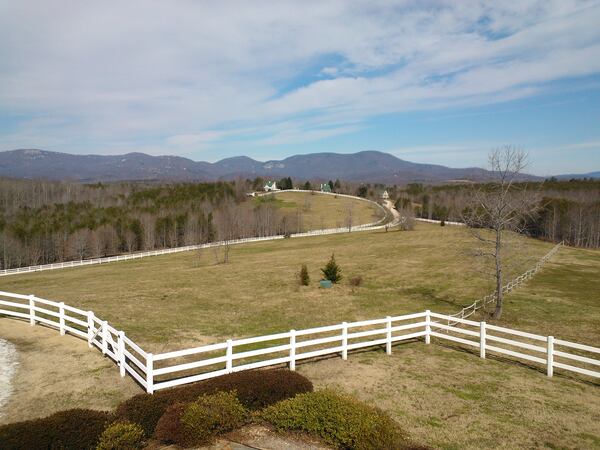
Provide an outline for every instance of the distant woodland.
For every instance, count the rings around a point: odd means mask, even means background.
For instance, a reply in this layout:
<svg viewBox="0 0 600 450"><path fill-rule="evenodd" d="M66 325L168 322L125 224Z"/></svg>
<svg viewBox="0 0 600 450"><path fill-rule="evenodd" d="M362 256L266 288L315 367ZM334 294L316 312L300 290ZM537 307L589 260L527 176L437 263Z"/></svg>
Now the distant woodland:
<svg viewBox="0 0 600 450"><path fill-rule="evenodd" d="M541 183L516 184L515 189L526 189L528 193L537 199L537 207L528 219L526 225L527 233L531 236L554 242L565 241L568 245L590 248L600 248L600 180L582 179L575 179L568 181L559 181L554 178ZM453 185L425 186L421 184L410 184L404 188L395 191L396 203L399 208L407 208L408 204L413 208L417 217L441 220L460 221L466 209L477 206L471 204L473 189L485 189L485 185Z"/></svg>
<svg viewBox="0 0 600 450"><path fill-rule="evenodd" d="M239 180L232 182L155 184L125 183L87 185L78 183L0 179L0 266L8 268L111 255L127 252L157 249L209 242L214 240L267 235L285 232L294 225L289 219L285 220L270 203L256 205L246 200L246 193L261 186L263 180Z"/></svg>
<svg viewBox="0 0 600 450"><path fill-rule="evenodd" d="M245 193L263 188L264 179L256 179L205 183L133 183L85 184L62 182L0 179L0 265L1 269L113 255L128 252L158 249L246 237L294 233L301 230L302 211L286 215L271 201L256 202ZM529 188L539 199L539 207L526 226L531 236L557 242L564 240L570 245L593 248L600 248L600 181L584 180L561 181L549 180L544 183L533 183ZM461 220L465 208L470 208L470 192L479 185L450 185L428 186L420 184L410 184L404 187L387 187L398 208L406 213L420 217L447 220ZM328 182L333 191L377 199L386 187L380 184L345 183L337 180ZM306 181L293 183L289 177L276 181L280 187L318 188L319 183Z"/></svg>

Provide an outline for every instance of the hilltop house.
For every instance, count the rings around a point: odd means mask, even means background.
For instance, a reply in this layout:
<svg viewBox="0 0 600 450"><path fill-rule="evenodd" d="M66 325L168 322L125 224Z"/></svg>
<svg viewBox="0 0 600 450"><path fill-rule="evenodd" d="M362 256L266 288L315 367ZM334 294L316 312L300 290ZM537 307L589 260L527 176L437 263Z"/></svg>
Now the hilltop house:
<svg viewBox="0 0 600 450"><path fill-rule="evenodd" d="M320 191L322 192L326 192L330 193L332 192L331 187L329 184L330 183L324 183L320 184Z"/></svg>
<svg viewBox="0 0 600 450"><path fill-rule="evenodd" d="M385 191L381 194L381 198L385 200L389 199L389 195L387 191L388 190L383 190Z"/></svg>
<svg viewBox="0 0 600 450"><path fill-rule="evenodd" d="M275 191L279 190L276 185L276 182L274 181L267 181L264 187L264 191Z"/></svg>

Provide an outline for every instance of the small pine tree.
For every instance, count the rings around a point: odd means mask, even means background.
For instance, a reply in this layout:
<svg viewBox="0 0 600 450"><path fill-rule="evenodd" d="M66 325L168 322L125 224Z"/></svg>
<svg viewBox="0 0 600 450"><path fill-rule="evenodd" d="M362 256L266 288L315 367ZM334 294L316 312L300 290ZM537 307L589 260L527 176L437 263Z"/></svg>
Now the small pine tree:
<svg viewBox="0 0 600 450"><path fill-rule="evenodd" d="M300 272L299 274L300 284L304 286L308 286L310 282L310 278L306 264L302 264Z"/></svg>
<svg viewBox="0 0 600 450"><path fill-rule="evenodd" d="M325 267L321 270L323 273L325 279L329 280L334 284L338 282L342 279L341 270L337 264L335 260L334 254L332 254L331 258Z"/></svg>

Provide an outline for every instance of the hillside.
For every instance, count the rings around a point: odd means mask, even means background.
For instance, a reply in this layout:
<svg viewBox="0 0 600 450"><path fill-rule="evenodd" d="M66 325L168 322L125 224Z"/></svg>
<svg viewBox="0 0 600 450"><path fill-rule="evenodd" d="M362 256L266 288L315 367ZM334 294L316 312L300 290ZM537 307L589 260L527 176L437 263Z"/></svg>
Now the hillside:
<svg viewBox="0 0 600 450"><path fill-rule="evenodd" d="M368 232L248 244L231 248L230 264L214 264L212 251L186 253L93 267L0 278L0 289L38 295L96 311L145 347L157 352L217 341L224 338L260 335L267 333L431 309L449 313L491 289L479 270L468 262L462 249L471 241L464 229L420 224L411 232ZM476 352L434 338L428 347L420 341L395 345L391 357L378 350L352 352L346 361L336 357L315 359L297 366L297 370L310 378L318 388L338 387L388 411L416 440L434 448L514 448L565 447L592 448L597 442L598 384L563 372L549 379L536 364L526 364L491 354L483 361ZM70 407L109 408L140 390L129 377L121 378L112 363L87 347L85 340L61 336L54 330L11 319L0 319L1 334L19 346L21 368L4 421L32 418ZM598 277L589 277L600 268L599 252L563 247L535 278L506 297L506 313L500 325L598 345L600 316L599 304L592 294L600 289ZM318 289L319 270L333 251L346 279L331 290ZM521 241L529 256L516 271L529 266L552 245L529 239ZM301 263L308 264L312 282L308 287L299 287L295 278ZM352 287L348 281L357 274L363 277L362 287ZM55 380L50 386L45 382L50 374Z"/></svg>
<svg viewBox="0 0 600 450"><path fill-rule="evenodd" d="M223 159L215 163L199 162L176 156L152 156L141 153L131 153L113 156L89 155L77 155L33 149L0 152L0 176L31 179L36 178L82 181L155 180L203 180L232 179L240 176L252 178L259 176L277 178L283 176L289 176L298 179L342 179L348 181L381 182L391 184L400 184L410 182L440 182L454 180L485 180L490 178L490 172L479 168L451 168L439 165L412 163L383 152L365 151L352 154L320 153L297 155L280 160L260 162L244 156Z"/></svg>

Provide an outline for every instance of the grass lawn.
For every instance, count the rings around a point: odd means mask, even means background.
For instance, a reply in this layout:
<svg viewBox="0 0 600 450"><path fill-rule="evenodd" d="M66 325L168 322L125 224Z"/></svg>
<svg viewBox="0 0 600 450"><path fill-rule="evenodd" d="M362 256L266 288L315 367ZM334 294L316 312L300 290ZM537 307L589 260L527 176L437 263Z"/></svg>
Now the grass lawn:
<svg viewBox="0 0 600 450"><path fill-rule="evenodd" d="M254 199L255 204L270 204L276 207L283 213L293 219L298 221L298 214L301 218L300 221L303 231L331 228L347 227L350 216L352 225L366 224L378 221L383 217L383 211L372 203L360 200L316 193L310 193L290 191L282 191L267 195L259 196Z"/></svg>
<svg viewBox="0 0 600 450"><path fill-rule="evenodd" d="M237 337L427 310L450 313L491 291L490 279L466 254L474 241L463 228L418 224L414 231L366 232L266 242L232 247L230 264L215 264L212 249L98 266L0 278L0 289L59 300L94 311L154 353ZM319 387L336 386L388 411L416 442L438 448L600 448L600 385L598 381L557 370L550 380L538 364L525 364L489 353L484 361L477 354L433 338L430 347L421 341L394 346L392 357L376 350L351 353L347 362L335 357L298 364L298 369ZM13 341L23 354L22 369L5 421L32 417L71 407L108 408L132 393L130 378L121 380L114 365L103 360L82 341L79 349L72 346L70 337L61 337L54 331L35 326L38 339L30 339L21 346L19 335L31 329L26 323L0 318L0 335ZM507 296L501 325L600 346L600 251L562 248L539 274ZM507 279L531 267L553 244L524 239L518 247L525 254L507 274ZM329 290L318 289L319 271L333 251L344 273L342 283ZM46 382L33 393L29 387L42 381L31 376L55 370L57 362L69 375L69 383ZM312 281L309 287L300 287L295 278L302 262L308 265ZM347 279L362 274L363 286L352 289ZM94 395L88 395L90 370L94 372ZM85 357L87 372L77 362ZM56 339L39 341L41 335ZM65 348L72 353L62 357Z"/></svg>
<svg viewBox="0 0 600 450"><path fill-rule="evenodd" d="M382 350L350 355L347 362L338 358L304 363L298 367L299 372L311 379L317 388L330 387L339 388L389 412L415 442L439 449L513 449L536 448L561 449L585 449L600 448L600 384L583 380L571 375L557 374L552 378L547 378L545 373L511 360L488 355L485 360L460 348L452 348L444 341L433 338L430 346L420 342L395 346L390 357Z"/></svg>
<svg viewBox="0 0 600 450"><path fill-rule="evenodd" d="M364 232L257 243L231 247L230 264L215 264L212 249L81 268L60 270L0 278L0 290L32 294L94 311L153 353L219 340L227 337L246 337L282 331L428 310L452 313L490 291L491 283L463 252L473 240L462 228L419 224L414 231ZM344 276L341 284L329 289L319 289L320 269L334 252ZM521 272L530 267L537 258L547 252L552 245L529 239L526 243L528 255L513 272ZM300 287L296 277L302 263L307 263L312 283L307 287ZM356 274L363 277L363 286L353 289L347 281Z"/></svg>

